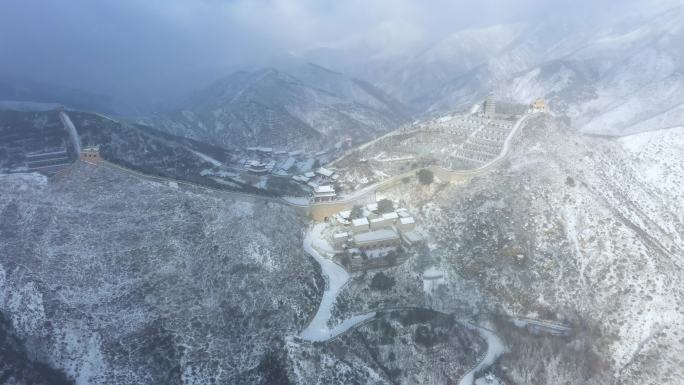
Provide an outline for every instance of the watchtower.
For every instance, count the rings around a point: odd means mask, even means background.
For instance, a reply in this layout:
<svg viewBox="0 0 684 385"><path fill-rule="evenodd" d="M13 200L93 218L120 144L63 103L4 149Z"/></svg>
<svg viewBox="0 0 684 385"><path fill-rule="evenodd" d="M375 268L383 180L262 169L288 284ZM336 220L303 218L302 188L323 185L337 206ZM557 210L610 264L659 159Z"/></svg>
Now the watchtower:
<svg viewBox="0 0 684 385"><path fill-rule="evenodd" d="M84 148L79 155L79 159L83 161L91 164L98 165L102 159L99 150L99 146L90 146Z"/></svg>
<svg viewBox="0 0 684 385"><path fill-rule="evenodd" d="M547 107L545 101L542 99L537 99L532 103L531 108L532 112L545 112L547 111Z"/></svg>

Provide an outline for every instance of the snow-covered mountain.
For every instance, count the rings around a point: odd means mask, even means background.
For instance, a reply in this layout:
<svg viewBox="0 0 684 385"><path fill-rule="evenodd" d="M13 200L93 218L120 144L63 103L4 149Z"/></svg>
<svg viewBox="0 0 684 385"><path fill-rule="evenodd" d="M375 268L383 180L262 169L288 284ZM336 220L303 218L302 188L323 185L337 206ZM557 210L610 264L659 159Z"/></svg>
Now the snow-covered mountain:
<svg viewBox="0 0 684 385"><path fill-rule="evenodd" d="M624 134L682 125L684 121L684 30L684 4L635 18L635 14L619 20L614 24L598 29L589 40L581 43L579 38L563 56L546 61L512 76L509 81L494 83L502 97L523 101L539 97L548 99L554 112L566 117L578 128L585 132L604 134Z"/></svg>
<svg viewBox="0 0 684 385"><path fill-rule="evenodd" d="M98 167L80 162L59 178L51 180L37 174L0 174L0 294L0 359L2 382L21 384L243 384L272 383L261 378L285 378L279 356L284 337L300 331L319 301L319 288L325 284L301 249L304 218L299 212L283 205L228 199L224 195L190 190L171 184L147 180L105 167Z"/></svg>
<svg viewBox="0 0 684 385"><path fill-rule="evenodd" d="M281 147L302 147L314 149L332 145L348 137L357 142L363 141L395 128L407 121L410 115L406 107L375 87L363 81L351 78L312 64L308 64L284 70L271 68L250 72L237 72L196 93L176 111L140 119L157 128L179 135L226 146L240 146L269 145Z"/></svg>
<svg viewBox="0 0 684 385"><path fill-rule="evenodd" d="M305 57L312 57L322 63L363 77L417 110L429 115L468 108L493 90L503 100L528 103L537 98L547 99L553 112L568 119L574 127L585 132L610 135L631 133L679 125L684 121L684 29L684 3L666 0L636 4L632 3L619 3L586 19L571 19L562 14L548 15L530 21L457 31L432 41L410 42L403 51L395 47L385 52L377 52L362 63L354 60L341 61L328 50L319 49L300 53ZM361 52L370 48L358 45L355 51L345 46L345 52ZM377 44L373 49L381 50Z"/></svg>
<svg viewBox="0 0 684 385"><path fill-rule="evenodd" d="M585 136L549 117L538 117L526 125L510 156L497 170L464 183L426 187L403 185L385 194L394 199L407 202L410 210L416 210L430 237L426 254L448 278L444 290L435 297L435 306L447 312L501 315L503 321L497 326L510 352L498 364L507 377L506 384L679 384L684 382L682 336L684 332L683 299L684 213L682 184L684 180L684 128L658 130L617 138ZM562 321L573 325L573 336L562 340L526 336L508 320L511 315ZM414 279L397 277L397 291L402 292Z"/></svg>
<svg viewBox="0 0 684 385"><path fill-rule="evenodd" d="M403 25L380 25L375 37L353 36L334 45L322 45L297 55L342 72L302 63L233 74L192 95L175 111L136 118L149 126L114 120L95 113L68 111L83 144L99 144L105 163L74 162L49 178L14 166L39 151L66 147L66 134L56 111L0 112L0 168L22 173L0 173L0 384L366 384L649 385L684 384L684 107L684 3L658 0L648 4L616 6L585 21L557 17L457 31L428 42ZM226 184L215 178L225 163L244 158L234 147L263 146L317 151L347 140L362 142L401 126L412 116L409 110L436 117L372 143L332 165L347 198L389 198L412 214L422 241L401 240L408 259L394 266L347 272L343 281L317 262L326 258L331 266L342 251L328 248L317 258L305 229L314 227L304 204L266 197L249 181ZM442 113L470 108L492 90L507 107L544 97L552 113L525 116L511 134L488 131L487 124L509 125L505 120ZM421 183L417 170L439 163L466 146L497 161L448 183L435 170L429 183ZM311 326L340 327L346 331L330 340L312 342L305 337ZM362 191L349 181L400 175L402 180ZM473 329L475 325L497 337L495 343ZM349 317L365 320L347 330ZM385 39L395 33L406 45ZM423 157L420 152L440 154L441 159ZM210 190L180 181L211 185Z"/></svg>
<svg viewBox="0 0 684 385"><path fill-rule="evenodd" d="M10 79L0 79L0 108L34 110L51 109L60 104L69 108L115 114L141 114L150 107L141 103L102 94L65 86L50 84L37 81Z"/></svg>

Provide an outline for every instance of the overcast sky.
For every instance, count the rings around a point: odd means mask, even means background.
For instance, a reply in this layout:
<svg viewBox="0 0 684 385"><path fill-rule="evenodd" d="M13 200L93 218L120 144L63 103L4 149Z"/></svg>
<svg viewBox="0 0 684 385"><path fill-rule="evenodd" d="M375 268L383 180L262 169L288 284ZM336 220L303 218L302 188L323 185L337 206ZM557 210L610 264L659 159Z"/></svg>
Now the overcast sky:
<svg viewBox="0 0 684 385"><path fill-rule="evenodd" d="M0 77L32 79L119 95L134 92L141 95L162 95L188 89L237 69L268 65L273 59L290 52L303 52L312 47L334 44L349 38L385 31L388 45L399 45L412 40L428 40L458 29L524 20L544 12L551 6L544 0L481 0L471 1L451 0L348 0L97 0L1 0L0 6ZM596 0L567 1L561 0L552 4L576 15L585 13Z"/></svg>

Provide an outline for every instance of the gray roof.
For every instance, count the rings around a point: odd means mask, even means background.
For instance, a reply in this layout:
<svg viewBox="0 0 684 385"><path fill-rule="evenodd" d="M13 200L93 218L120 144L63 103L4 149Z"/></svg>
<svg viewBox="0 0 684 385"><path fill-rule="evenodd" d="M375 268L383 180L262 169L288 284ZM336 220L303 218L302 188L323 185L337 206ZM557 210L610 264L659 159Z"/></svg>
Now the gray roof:
<svg viewBox="0 0 684 385"><path fill-rule="evenodd" d="M376 242L399 239L399 235L393 230L389 229L378 230L355 235L354 239L357 244L361 244L365 243Z"/></svg>

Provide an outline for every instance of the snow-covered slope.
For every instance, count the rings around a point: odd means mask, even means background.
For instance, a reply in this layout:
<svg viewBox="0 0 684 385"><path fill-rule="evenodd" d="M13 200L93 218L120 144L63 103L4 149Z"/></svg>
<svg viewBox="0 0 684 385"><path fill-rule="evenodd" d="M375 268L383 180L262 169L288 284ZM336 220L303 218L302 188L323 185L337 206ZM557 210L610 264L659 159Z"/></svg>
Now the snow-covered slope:
<svg viewBox="0 0 684 385"><path fill-rule="evenodd" d="M425 101L432 99L431 93L458 76L465 74L478 67L484 62L505 52L506 47L516 41L524 30L525 26L520 24L500 25L479 29L472 29L455 32L417 52L413 54L398 56L393 58L388 70L381 70L374 74L367 74L370 79L374 79L377 86L396 96L405 103L422 107L426 105ZM382 63L376 63L377 67L382 67Z"/></svg>
<svg viewBox="0 0 684 385"><path fill-rule="evenodd" d="M243 384L268 383L264 378L284 378L279 352L284 337L298 333L317 306L323 281L301 249L304 216L282 205L236 201L228 196L184 190L178 186L152 182L107 168L78 163L67 173L52 181L37 174L0 174L0 313L6 315L30 357L63 371L78 384ZM17 383L33 383L28 376Z"/></svg>
<svg viewBox="0 0 684 385"><path fill-rule="evenodd" d="M431 115L457 110L466 110L474 103L481 101L487 93L494 91L500 99L527 104L539 97L547 100L553 112L571 122L576 129L597 134L620 135L679 125L684 118L684 6L680 0L655 0L657 1L617 2L603 9L599 5L590 16L583 18L556 12L550 7L545 15L514 24L503 24L448 33L436 39L412 41L402 50L395 47L383 52L381 46L372 48L381 51L362 61L341 60L336 56L322 54L320 49L309 54L315 59L368 80L419 111ZM347 46L345 51L357 53L369 48L359 44L356 52Z"/></svg>
<svg viewBox="0 0 684 385"><path fill-rule="evenodd" d="M573 126L585 132L608 135L620 135L681 125L684 120L684 63L684 4L656 7L646 10L640 9L609 19L605 17L600 24L573 32L546 46L530 46L530 36L545 30L531 29L522 43L511 46L500 58L493 58L476 71L442 90L445 99L432 105L432 109L444 109L453 103L474 101L486 89L494 90L502 99L527 102L542 96L547 100L553 112L569 119ZM519 72L511 72L508 63L514 63ZM521 54L531 60L517 60Z"/></svg>
<svg viewBox="0 0 684 385"><path fill-rule="evenodd" d="M195 95L178 110L172 113L147 117L140 120L157 128L179 135L228 146L245 146L264 145L293 148L298 147L318 148L333 145L342 139L349 137L356 142L364 141L395 128L405 122L410 116L406 108L383 92L369 84L312 64L308 64L283 70L267 69L251 72L239 72L217 82Z"/></svg>
<svg viewBox="0 0 684 385"><path fill-rule="evenodd" d="M438 259L450 279L443 295L439 297L442 308L560 320L573 324L573 338L566 344L549 344L543 349L529 351L509 336L508 340L512 355L504 356L501 365L509 368L507 374L515 383L618 384L655 384L684 382L681 339L684 332L684 317L681 312L684 295L680 283L684 278L684 189L683 129L659 130L619 139L586 138L550 119L537 119L525 129L510 158L499 171L450 188L426 202L415 201L421 194L412 193L413 204L424 206L421 221L429 226L431 257Z"/></svg>
<svg viewBox="0 0 684 385"><path fill-rule="evenodd" d="M515 76L510 87L500 85L502 96L529 100L535 96L548 98L554 111L570 118L575 126L585 132L604 134L624 134L680 125L684 120L684 30L681 25L684 20L684 6L675 6L654 14L646 14L635 20L620 19L614 24L598 29L592 39L576 49L553 61L544 63Z"/></svg>

